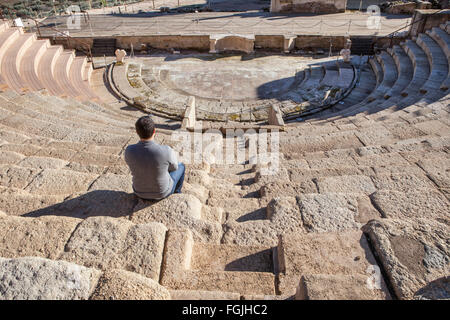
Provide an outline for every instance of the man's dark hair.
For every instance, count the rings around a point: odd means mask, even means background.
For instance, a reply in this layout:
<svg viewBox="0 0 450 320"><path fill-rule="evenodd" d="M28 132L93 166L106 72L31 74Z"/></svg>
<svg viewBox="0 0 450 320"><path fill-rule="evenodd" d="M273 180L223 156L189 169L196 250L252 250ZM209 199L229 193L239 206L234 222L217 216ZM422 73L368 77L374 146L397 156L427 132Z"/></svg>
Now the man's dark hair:
<svg viewBox="0 0 450 320"><path fill-rule="evenodd" d="M136 121L135 125L136 131L140 138L143 139L147 139L151 137L155 131L155 125L154 121L149 117L151 116L143 116Z"/></svg>

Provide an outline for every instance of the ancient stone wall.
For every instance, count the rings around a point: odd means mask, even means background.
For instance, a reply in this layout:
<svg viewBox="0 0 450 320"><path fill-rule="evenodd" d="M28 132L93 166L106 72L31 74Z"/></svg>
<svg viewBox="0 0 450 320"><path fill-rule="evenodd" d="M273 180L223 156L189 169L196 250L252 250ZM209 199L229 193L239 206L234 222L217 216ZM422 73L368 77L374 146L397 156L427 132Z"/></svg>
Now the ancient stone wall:
<svg viewBox="0 0 450 320"><path fill-rule="evenodd" d="M116 36L116 46L121 49L130 50L132 43L135 52L140 52L142 44L146 44L148 49L151 47L161 49L188 49L202 52L210 50L210 36L206 35L163 35L159 36L146 36L140 37L128 36ZM332 51L338 51L345 47L346 36L325 36L303 35L293 35L294 46L290 49L305 50L311 50L318 49L329 50L331 40ZM284 44L286 37L281 35L254 35L254 50L265 50L284 51ZM58 44L62 45L67 49L80 49L81 42L69 41L65 38L51 38L52 44ZM427 29L440 24L442 20L447 18L440 16L432 17L430 21L427 25ZM379 47L386 47L390 46L390 38L380 37L374 37L374 41L379 42ZM93 38L82 38L83 43L92 46ZM248 46L244 44L244 48L247 48L249 52L253 51L250 44ZM219 43L218 49L225 47L223 43ZM395 38L393 44L397 44L400 42Z"/></svg>
<svg viewBox="0 0 450 320"><path fill-rule="evenodd" d="M271 49L280 50L283 48L284 36L278 35L255 35L255 49L260 49L258 48L265 49Z"/></svg>
<svg viewBox="0 0 450 320"><path fill-rule="evenodd" d="M347 0L287 0L271 0L270 12L289 12L312 13L329 13L344 12L347 4Z"/></svg>

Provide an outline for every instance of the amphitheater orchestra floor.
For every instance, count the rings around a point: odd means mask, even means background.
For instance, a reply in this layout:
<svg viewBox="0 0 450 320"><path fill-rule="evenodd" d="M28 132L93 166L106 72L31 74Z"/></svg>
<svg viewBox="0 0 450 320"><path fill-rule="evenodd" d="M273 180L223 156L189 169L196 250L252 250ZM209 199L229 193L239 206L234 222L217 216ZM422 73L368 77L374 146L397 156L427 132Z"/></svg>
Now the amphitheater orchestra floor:
<svg viewBox="0 0 450 320"><path fill-rule="evenodd" d="M249 11L245 12L212 12L190 13L164 13L150 12L142 14L109 14L103 15L99 14L91 15L89 19L80 18L80 28L70 28L69 16L61 16L49 18L42 22L46 25L39 30L43 36L55 35L55 29L61 32L69 32L70 36L80 37L135 36L141 36L159 34L170 35L229 33L234 34L274 34L325 35L341 36L349 35L376 35L381 36L389 34L409 24L411 18L407 16L382 14L380 18L379 29L371 29L367 27L369 15L360 12L317 15L307 15L277 14L259 11Z"/></svg>

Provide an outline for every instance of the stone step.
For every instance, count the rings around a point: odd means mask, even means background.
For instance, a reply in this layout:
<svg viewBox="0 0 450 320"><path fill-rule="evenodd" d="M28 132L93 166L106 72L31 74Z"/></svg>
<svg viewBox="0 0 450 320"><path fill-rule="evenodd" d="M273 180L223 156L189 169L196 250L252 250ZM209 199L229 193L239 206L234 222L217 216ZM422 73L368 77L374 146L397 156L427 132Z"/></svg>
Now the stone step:
<svg viewBox="0 0 450 320"><path fill-rule="evenodd" d="M258 247L253 248L223 245L213 246L198 244L193 240L192 233L185 229L170 229L168 233L162 267L161 284L172 290L200 290L213 291L236 292L242 295L254 294L265 295L275 295L275 275L272 269L271 249ZM211 261L211 253L216 260Z"/></svg>
<svg viewBox="0 0 450 320"><path fill-rule="evenodd" d="M63 95L64 91L57 82L54 75L55 73L55 66L63 50L63 46L50 46L44 53L39 63L37 72L39 79L47 90L53 95Z"/></svg>
<svg viewBox="0 0 450 320"><path fill-rule="evenodd" d="M379 62L383 70L383 80L379 87L383 88L385 90L392 87L396 81L398 76L397 68L396 67L395 62L392 58L387 52L384 51L380 53L382 54L377 55L378 62Z"/></svg>
<svg viewBox="0 0 450 320"><path fill-rule="evenodd" d="M21 63L24 53L33 43L36 39L35 34L23 34L14 40L14 42L8 48L0 62L1 62L1 72L7 83L10 88L16 91L21 92L27 90L26 83L23 79L20 74L20 67Z"/></svg>
<svg viewBox="0 0 450 320"><path fill-rule="evenodd" d="M83 79L85 72L87 61L86 57L75 57L70 68L69 73L69 78L74 88L82 95L81 99L86 100L98 100L98 98L91 90L89 86L89 82Z"/></svg>
<svg viewBox="0 0 450 320"><path fill-rule="evenodd" d="M88 268L64 261L46 259L38 257L26 257L9 259L0 258L1 273L1 286L8 286L8 290L0 292L0 299L5 300L122 300L130 299L137 300L170 300L170 294L168 290L151 279L129 271L114 269L102 272L94 268ZM73 281L74 285L67 285L68 280ZM76 270L76 278L74 279L74 270Z"/></svg>
<svg viewBox="0 0 450 320"><path fill-rule="evenodd" d="M50 103L47 97L31 92L14 99L14 104L22 106L24 107L16 111L19 113L27 114L34 113L34 118L57 124L65 125L71 127L75 126L94 131L99 131L101 132L108 131L112 133L121 134L126 133L131 126L128 125L127 130L117 128L111 124L107 124L105 119L103 123L99 123L100 117L90 113L88 113L83 110L76 110L55 106L49 110L44 105L48 106ZM89 121L86 123L81 123L73 121L75 117Z"/></svg>
<svg viewBox="0 0 450 320"><path fill-rule="evenodd" d="M279 285L279 290L282 294L295 295L297 288L301 284L300 290L297 294L297 298L307 298L307 291L308 287L303 287L313 284L304 284L308 279L308 275L336 275L336 274L355 277L365 276L367 280L367 275L369 268L375 268L380 269L370 249L369 244L364 234L360 230L340 233L300 234L292 234L282 235L277 248L278 260L278 266L280 274ZM384 280L380 279L381 285L379 290L371 294L383 299L389 299L390 295ZM360 284L353 282L346 282L346 285L355 284L354 290L361 290Z"/></svg>
<svg viewBox="0 0 450 320"><path fill-rule="evenodd" d="M64 50L59 56L55 64L54 75L56 81L60 87L63 91L63 96L68 97L72 97L76 98L81 97L82 93L78 91L72 83L69 74L72 64L75 58L75 52L68 50Z"/></svg>
<svg viewBox="0 0 450 320"><path fill-rule="evenodd" d="M382 219L371 221L362 229L371 242L382 266L387 275L387 279L393 288L394 293L398 299L442 299L447 294L437 288L445 287L445 277L447 265L445 258L448 254L448 246L444 245L449 231L448 225L424 218L411 219L407 218L399 219ZM434 279L431 283L429 279Z"/></svg>
<svg viewBox="0 0 450 320"><path fill-rule="evenodd" d="M23 33L23 30L20 28L8 28L8 29L0 33L0 63L2 63L4 57L8 51L8 50Z"/></svg>
<svg viewBox="0 0 450 320"><path fill-rule="evenodd" d="M45 89L44 85L39 78L37 70L38 70L38 66L41 60L43 55L50 45L49 40L36 40L25 52L23 56L20 69L20 73L27 85L31 90L38 91Z"/></svg>
<svg viewBox="0 0 450 320"><path fill-rule="evenodd" d="M208 198L207 203L209 206L217 208L218 207L223 209L224 215L224 221L233 221L242 222L252 220L262 220L266 219L267 215L265 207L261 205L259 199L253 198L233 198L229 197L224 199Z"/></svg>
<svg viewBox="0 0 450 320"><path fill-rule="evenodd" d="M448 64L450 65L450 35L439 28L434 28L431 30L427 30L427 34L432 38L439 44L447 59Z"/></svg>

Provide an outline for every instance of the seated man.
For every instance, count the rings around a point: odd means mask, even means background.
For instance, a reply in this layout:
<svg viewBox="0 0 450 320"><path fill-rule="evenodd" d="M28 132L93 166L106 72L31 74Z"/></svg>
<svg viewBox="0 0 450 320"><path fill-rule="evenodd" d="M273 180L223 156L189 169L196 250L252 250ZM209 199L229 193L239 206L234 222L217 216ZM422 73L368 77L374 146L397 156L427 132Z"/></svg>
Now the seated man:
<svg viewBox="0 0 450 320"><path fill-rule="evenodd" d="M159 144L154 141L155 133L155 125L152 119L148 116L143 116L137 120L135 127L140 140L137 144L129 145L125 151L125 160L131 171L133 178L133 189L135 194L140 198L152 200L157 200L162 199L174 193L181 193L185 172L185 167L182 163L178 163L175 151L171 147Z"/></svg>

